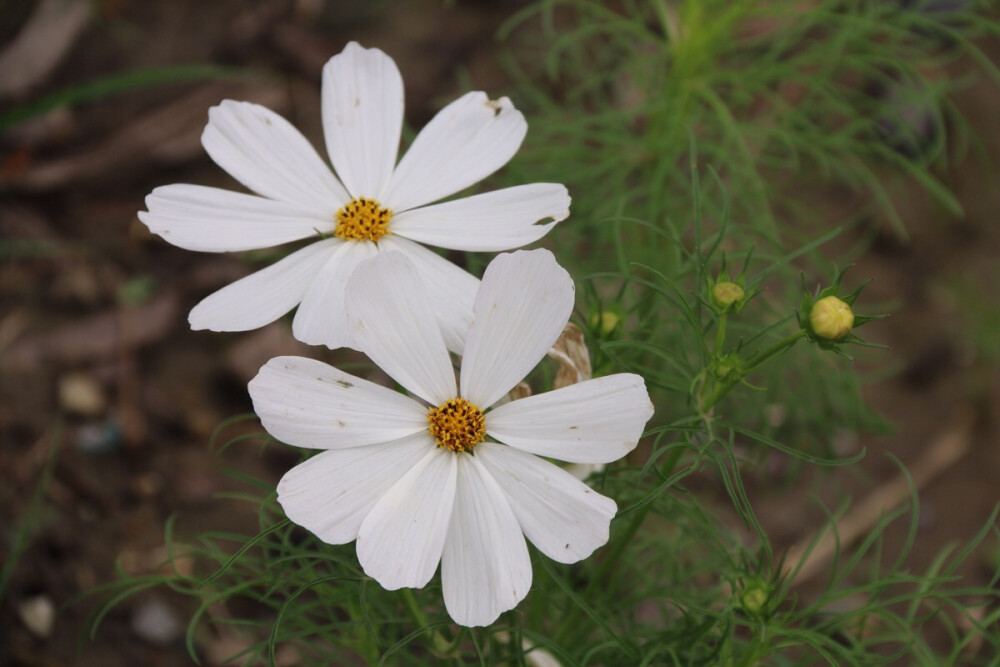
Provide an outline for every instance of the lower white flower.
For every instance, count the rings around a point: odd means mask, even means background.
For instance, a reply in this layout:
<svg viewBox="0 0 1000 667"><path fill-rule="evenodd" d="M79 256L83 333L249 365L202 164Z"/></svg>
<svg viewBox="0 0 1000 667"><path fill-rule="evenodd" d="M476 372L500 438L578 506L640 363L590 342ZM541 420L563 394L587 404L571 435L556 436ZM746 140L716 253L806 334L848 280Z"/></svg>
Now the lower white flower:
<svg viewBox="0 0 1000 667"><path fill-rule="evenodd" d="M540 456L581 463L608 463L632 451L653 411L642 377L630 373L607 376L495 406L542 358L563 330L574 304L573 281L546 249L499 255L488 267L476 296L473 323L466 337L459 384L417 268L401 253L384 252L359 265L348 286L346 308L354 341L413 398L307 358L281 357L268 362L249 386L256 411L269 434L291 445L325 450L289 471L278 485L278 498L288 517L329 543L342 544L356 539L359 560L366 573L388 589L426 586L440 562L444 600L451 618L466 626L485 626L520 602L530 589L532 573L525 537L550 558L567 564L583 559L606 542L617 505Z"/></svg>

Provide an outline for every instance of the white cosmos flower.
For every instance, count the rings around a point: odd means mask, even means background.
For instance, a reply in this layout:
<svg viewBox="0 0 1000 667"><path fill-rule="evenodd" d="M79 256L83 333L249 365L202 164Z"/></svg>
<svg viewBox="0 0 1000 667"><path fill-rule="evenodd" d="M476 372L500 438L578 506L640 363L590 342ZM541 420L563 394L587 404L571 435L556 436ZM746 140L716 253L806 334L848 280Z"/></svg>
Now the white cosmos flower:
<svg viewBox="0 0 1000 667"><path fill-rule="evenodd" d="M467 335L458 383L441 332L430 312L434 285L423 286L417 266L400 253L383 253L360 265L350 280L345 303L352 334L359 347L413 397L342 372L318 361L285 356L269 361L249 385L255 409L268 433L287 444L324 450L288 472L278 484L278 499L289 518L330 544L357 542L357 554L364 571L387 589L426 586L440 563L444 601L453 620L466 626L487 625L522 600L530 588L532 573L525 537L550 559L569 564L584 558L606 542L617 505L541 456L570 462L605 463L619 459L634 448L653 410L642 378L631 373L608 376L496 405L543 357L563 330L574 304L574 283L547 249L499 255L487 268L475 300L473 322Z"/></svg>
<svg viewBox="0 0 1000 667"><path fill-rule="evenodd" d="M394 61L379 49L366 49L353 42L327 63L323 71L322 112L326 145L336 176L304 137L284 118L259 105L228 100L211 109L201 143L214 161L256 195L179 183L157 188L145 199L148 212L139 212L139 220L170 243L190 250L220 252L264 248L313 237L317 241L203 299L189 314L191 328L241 332L269 324L298 305L292 331L302 342L338 347L351 344L344 307L345 283L359 263L385 249L406 254L431 288L429 298L450 350L459 350L472 315L472 303L479 280L420 244L466 251L506 251L533 242L568 215L570 199L564 185L540 183L518 186L433 205L428 204L463 190L497 171L516 153L527 131L526 121L507 98L490 101L484 92L468 92L441 110L417 136L404 157L396 164L404 107L403 82Z"/></svg>

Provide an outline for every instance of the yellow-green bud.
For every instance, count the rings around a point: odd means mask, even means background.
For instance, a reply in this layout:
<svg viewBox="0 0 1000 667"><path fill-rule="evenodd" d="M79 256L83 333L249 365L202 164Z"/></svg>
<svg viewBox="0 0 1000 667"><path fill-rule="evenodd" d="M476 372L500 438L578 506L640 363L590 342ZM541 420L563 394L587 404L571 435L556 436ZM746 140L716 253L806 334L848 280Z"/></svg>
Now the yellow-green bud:
<svg viewBox="0 0 1000 667"><path fill-rule="evenodd" d="M719 306L728 307L743 300L745 293L742 287L735 283L731 282L719 282L714 285L712 289L712 296L714 300Z"/></svg>
<svg viewBox="0 0 1000 667"><path fill-rule="evenodd" d="M739 381L745 374L744 361L736 354L726 354L714 360L710 367L712 374L718 379L725 382L731 381L734 382Z"/></svg>
<svg viewBox="0 0 1000 667"><path fill-rule="evenodd" d="M602 310L591 314L589 321L590 325L598 330L601 336L606 336L612 333L617 326L620 320L619 316L614 312L606 310Z"/></svg>
<svg viewBox="0 0 1000 667"><path fill-rule="evenodd" d="M769 593L766 587L759 585L753 585L743 590L740 602L743 609L751 614L758 614L763 611L768 601Z"/></svg>
<svg viewBox="0 0 1000 667"><path fill-rule="evenodd" d="M809 319L811 327L816 336L830 340L838 340L850 332L853 326L855 317L849 305L841 299L831 295L821 299L814 304L809 315Z"/></svg>

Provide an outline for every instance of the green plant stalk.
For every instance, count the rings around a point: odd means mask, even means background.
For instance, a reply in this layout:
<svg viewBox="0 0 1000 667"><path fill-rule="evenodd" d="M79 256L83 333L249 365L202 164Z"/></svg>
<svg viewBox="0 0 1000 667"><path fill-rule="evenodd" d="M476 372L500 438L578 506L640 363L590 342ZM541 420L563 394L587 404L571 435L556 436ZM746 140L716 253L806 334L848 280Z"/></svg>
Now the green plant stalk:
<svg viewBox="0 0 1000 667"><path fill-rule="evenodd" d="M713 353L718 353L722 348L726 337L727 321L727 314L725 312L720 316L713 346Z"/></svg>
<svg viewBox="0 0 1000 667"><path fill-rule="evenodd" d="M380 649L376 640L376 637L367 623L363 623L358 626L355 635L357 639L358 652L367 660L369 664L374 664L380 656ZM352 618L365 618L365 613L360 604L350 604L350 612Z"/></svg>
<svg viewBox="0 0 1000 667"><path fill-rule="evenodd" d="M46 493L50 485L55 470L55 466L63 434L63 420L61 414L57 419L51 434L48 454L38 482L35 487L24 515L13 531L12 543L0 570L0 601L3 601L8 585L14 574L21 557L30 546L33 538L41 525L40 515L42 511Z"/></svg>
<svg viewBox="0 0 1000 667"><path fill-rule="evenodd" d="M425 615L419 606L410 588L402 588L400 593L405 609L412 619L415 625L418 629L425 628L430 625ZM452 652L454 647L452 643L446 640L437 630L432 630L428 639L428 643L432 651L439 656L444 656L448 655Z"/></svg>
<svg viewBox="0 0 1000 667"><path fill-rule="evenodd" d="M750 359L747 363L747 369L745 375L755 370L771 358L789 348L793 345L800 339L806 337L806 332L800 329L777 343L759 353Z"/></svg>
<svg viewBox="0 0 1000 667"><path fill-rule="evenodd" d="M596 587L604 584L612 569L619 561L623 551L629 545L643 523L652 504L648 503L635 512L625 529L618 536L603 559L583 592L584 597ZM709 412L722 397L748 374L779 354L787 350L805 336L804 330L799 330L752 357L747 363L746 369L738 379L716 385L712 393L701 405L702 414ZM671 453L661 472L666 478L672 473L680 459L681 449ZM726 316L722 314L715 340L715 349L720 349L725 338ZM575 627L580 611L578 607L574 607L563 625L564 629Z"/></svg>
<svg viewBox="0 0 1000 667"><path fill-rule="evenodd" d="M806 332L801 329L760 352L747 361L745 369L738 378L725 382L715 384L711 393L703 401L699 401L699 410L703 416L709 414L716 403L731 390L733 386L742 381L745 377L775 356L785 351L806 336Z"/></svg>
<svg viewBox="0 0 1000 667"><path fill-rule="evenodd" d="M643 523L652 503L647 503L635 512L626 527L611 545L583 592L581 596L585 597L596 588L603 585L609 576L613 567L619 562L623 551L629 545ZM669 454L661 473L665 477L669 477L673 472L681 456L681 450L677 449ZM573 607L562 626L564 632L557 637L557 641L563 639L566 630L575 628L581 611L580 607Z"/></svg>

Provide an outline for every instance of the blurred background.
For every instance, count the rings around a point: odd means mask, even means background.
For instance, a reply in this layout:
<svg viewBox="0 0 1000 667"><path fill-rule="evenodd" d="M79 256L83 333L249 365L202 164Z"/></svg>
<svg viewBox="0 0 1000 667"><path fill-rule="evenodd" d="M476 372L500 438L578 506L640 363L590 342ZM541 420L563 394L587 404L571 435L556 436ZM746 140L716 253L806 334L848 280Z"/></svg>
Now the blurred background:
<svg viewBox="0 0 1000 667"><path fill-rule="evenodd" d="M182 635L192 607L157 589L135 596L110 613L94 638L87 637L91 599L78 596L114 578L117 567L136 574L154 571L164 561L167 518L180 538L208 529L255 530L254 507L223 495L248 490L242 474L273 482L297 460L297 452L235 444L221 453L212 444L258 430L254 421L227 421L251 410L245 384L266 360L285 353L333 359L332 353L296 343L284 321L244 335L191 332L185 315L202 297L252 270L260 257L188 253L152 236L135 216L153 187L178 182L238 188L203 152L199 140L209 107L224 99L256 101L288 117L318 148L322 146L319 79L322 65L350 40L383 49L397 61L405 80L408 128L419 128L448 100L469 88L509 95L528 117L527 158L511 167L522 181L546 180L531 170L533 99L509 53L546 41L546 18L530 15L502 40L497 31L530 3L511 0L377 2L308 0L0 0L0 665L189 665ZM863 399L889 428L834 430L834 451L868 453L850 472L809 472L792 476L765 466L747 477L752 501L777 550L795 547L818 530L826 517L812 495L851 493L857 532L909 497L893 457L909 467L920 490L917 543L911 556L913 568L924 571L944 544L967 542L987 521L998 499L997 407L1000 400L1000 225L996 159L1000 154L1000 81L991 67L1000 60L998 32L984 29L969 37L976 50L947 55L925 73L928 80L954 82L943 99L962 127L930 118L904 87L861 90L882 108L883 142L904 155L946 141L944 166L934 167L935 182L952 195L947 205L920 180L876 165L873 178L885 178L881 208L864 208L865 195L807 166L776 190L806 212L810 231L851 219L849 230L822 250L829 260L854 261L849 287L872 278L856 310L861 314L893 313L863 329L863 337L891 348L860 360ZM988 582L1000 553L990 540L960 572L978 583ZM233 637L206 634L198 645L210 665L240 649ZM570 217L544 241L554 249L583 249ZM560 90L558 71L531 83ZM940 13L961 2L934 2L920 6ZM890 527L886 539L904 539L906 527ZM593 242L584 249L599 261L601 247ZM987 5L979 14L994 21L997 10Z"/></svg>

